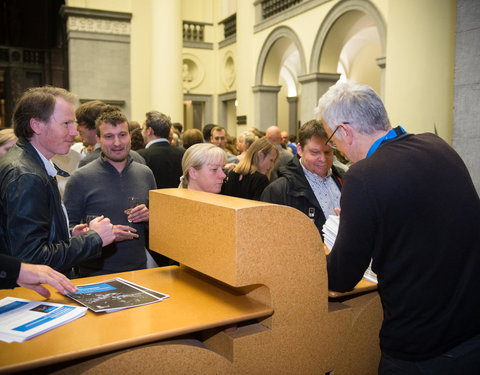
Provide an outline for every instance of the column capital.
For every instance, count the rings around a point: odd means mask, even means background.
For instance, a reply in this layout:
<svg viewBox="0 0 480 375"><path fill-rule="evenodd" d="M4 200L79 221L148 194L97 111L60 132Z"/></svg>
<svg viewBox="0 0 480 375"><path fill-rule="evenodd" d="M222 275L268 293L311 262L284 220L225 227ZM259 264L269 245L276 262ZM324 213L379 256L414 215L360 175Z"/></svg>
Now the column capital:
<svg viewBox="0 0 480 375"><path fill-rule="evenodd" d="M331 82L335 83L340 78L340 74L334 73L324 73L316 72L314 73L310 73L300 76L298 76L298 81L302 84L314 82Z"/></svg>
<svg viewBox="0 0 480 375"><path fill-rule="evenodd" d="M254 93L261 92L265 92L278 93L280 90L282 86L277 86L259 85L255 85L257 86L253 86L252 89Z"/></svg>

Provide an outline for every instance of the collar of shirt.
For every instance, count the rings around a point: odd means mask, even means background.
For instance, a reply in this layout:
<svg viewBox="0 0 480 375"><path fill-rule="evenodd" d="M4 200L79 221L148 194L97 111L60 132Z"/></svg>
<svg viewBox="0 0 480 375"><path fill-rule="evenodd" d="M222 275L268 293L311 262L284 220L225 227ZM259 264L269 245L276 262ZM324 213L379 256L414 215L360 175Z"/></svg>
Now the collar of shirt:
<svg viewBox="0 0 480 375"><path fill-rule="evenodd" d="M152 144L160 142L165 142L169 143L168 139L164 138L158 138L153 140L148 143L147 144L145 147L147 150Z"/></svg>
<svg viewBox="0 0 480 375"><path fill-rule="evenodd" d="M394 139L407 133L406 132L401 126L398 126L398 127L390 129L389 132L375 141L370 148L367 153L366 158L370 157L382 144L384 142L388 140Z"/></svg>
<svg viewBox="0 0 480 375"><path fill-rule="evenodd" d="M44 157L44 155L37 150L33 144L32 145L40 157L44 165L48 175L51 177L55 177L57 175L57 171L54 165L51 161Z"/></svg>
<svg viewBox="0 0 480 375"><path fill-rule="evenodd" d="M312 190L318 203L322 210L325 218L335 213L334 209L339 207L340 197L340 191L332 177L332 172L331 168L327 173L327 176L324 178L314 173L307 170L303 165L300 158L300 163L302 166L306 179ZM316 208L312 208L314 213Z"/></svg>

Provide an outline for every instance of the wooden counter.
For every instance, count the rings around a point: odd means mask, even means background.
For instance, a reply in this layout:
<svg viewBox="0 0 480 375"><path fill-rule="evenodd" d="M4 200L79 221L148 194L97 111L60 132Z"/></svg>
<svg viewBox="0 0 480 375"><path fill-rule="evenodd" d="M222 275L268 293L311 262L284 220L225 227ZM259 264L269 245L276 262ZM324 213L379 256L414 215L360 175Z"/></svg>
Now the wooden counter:
<svg viewBox="0 0 480 375"><path fill-rule="evenodd" d="M376 373L380 356L378 335L383 315L378 292L343 295L341 299L329 298L325 251L316 226L301 212L289 207L182 189L163 189L150 192L150 248L179 262L183 266L139 271L121 274L123 278L170 295L169 299L151 305L100 315L87 312L87 316L21 344L0 344L0 370L19 370L55 363L56 375L129 373L202 374L314 374L359 375ZM32 291L18 289L13 292L3 291L0 296L10 295L32 299L39 299ZM75 280L80 284L112 278L112 276ZM63 303L69 301L56 293L53 301ZM365 292L364 286L360 285L352 293ZM235 329L224 329L236 323ZM81 359L74 362L63 362L72 359Z"/></svg>
<svg viewBox="0 0 480 375"><path fill-rule="evenodd" d="M219 283L212 283L198 273L173 266L74 280L75 284L84 284L110 279L117 276L171 296L161 302L110 313L94 313L88 310L85 316L22 343L9 343L0 342L0 371L19 371L66 361L152 342L210 328L226 326L239 322L272 315L273 309L255 301L244 295L236 293L230 288ZM14 290L0 290L0 299L9 296L37 300L42 300L41 296L30 290L21 287ZM52 293L51 302L78 305L75 301L63 296L48 286Z"/></svg>

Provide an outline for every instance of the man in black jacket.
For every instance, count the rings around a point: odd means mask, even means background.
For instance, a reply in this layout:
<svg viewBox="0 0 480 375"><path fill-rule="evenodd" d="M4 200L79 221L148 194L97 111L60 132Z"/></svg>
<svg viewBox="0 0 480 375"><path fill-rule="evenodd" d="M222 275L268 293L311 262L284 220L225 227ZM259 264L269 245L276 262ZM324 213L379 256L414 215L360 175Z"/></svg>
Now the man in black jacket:
<svg viewBox="0 0 480 375"><path fill-rule="evenodd" d="M62 203L55 176L64 171L58 171L56 167L50 160L55 154L65 154L69 152L73 138L77 135L73 102L73 95L63 89L47 86L27 90L17 102L13 116L13 125L18 141L0 161L0 252L17 257L24 262L48 265L58 271L69 274L73 266L90 258L101 256L102 247L112 242L115 237L110 219L100 217L92 222L89 228L84 224L75 227L70 235L64 207Z"/></svg>
<svg viewBox="0 0 480 375"><path fill-rule="evenodd" d="M290 206L296 208L306 214L314 222L321 235L323 225L329 215L335 214L334 209L339 208L343 171L332 166L333 162L333 149L326 145L327 136L321 123L315 119L303 124L299 132L299 142L297 146L297 152L300 159L296 156L285 166L279 169L279 178L266 187L261 197L262 201Z"/></svg>
<svg viewBox="0 0 480 375"><path fill-rule="evenodd" d="M151 111L146 114L146 119L142 126L142 135L146 145L145 149L138 150L138 152L145 160L147 165L152 171L154 175L158 189L163 188L174 188L179 186L180 181L180 177L183 173L181 164L184 151L184 148L170 146L169 139L172 125L170 117L158 111Z"/></svg>
<svg viewBox="0 0 480 375"><path fill-rule="evenodd" d="M48 284L54 287L62 294L66 295L67 291L74 294L78 289L71 281L62 274L45 265L37 265L24 263L14 257L0 253L0 289L9 289L20 286L34 290L42 296L46 298L50 298L50 291L41 284Z"/></svg>

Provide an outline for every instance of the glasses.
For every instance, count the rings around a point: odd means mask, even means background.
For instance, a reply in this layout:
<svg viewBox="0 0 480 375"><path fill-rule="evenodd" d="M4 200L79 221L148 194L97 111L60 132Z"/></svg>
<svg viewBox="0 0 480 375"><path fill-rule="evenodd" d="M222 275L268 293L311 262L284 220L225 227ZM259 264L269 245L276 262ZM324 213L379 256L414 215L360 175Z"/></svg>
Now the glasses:
<svg viewBox="0 0 480 375"><path fill-rule="evenodd" d="M338 149L332 140L332 139L334 135L337 131L339 129L340 125L337 125L337 126L329 138L326 140L325 145L326 145L335 150ZM343 122L340 124L351 124L348 122Z"/></svg>

